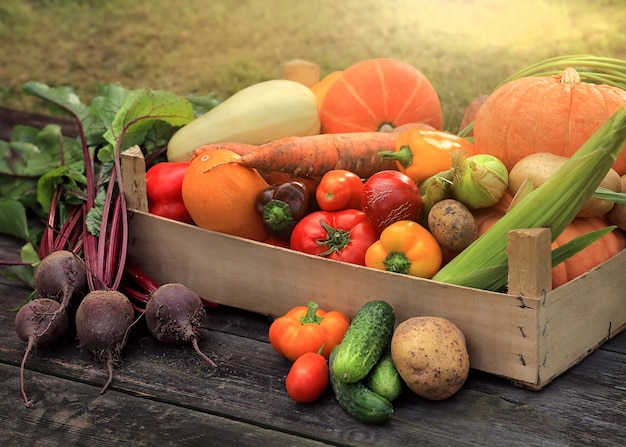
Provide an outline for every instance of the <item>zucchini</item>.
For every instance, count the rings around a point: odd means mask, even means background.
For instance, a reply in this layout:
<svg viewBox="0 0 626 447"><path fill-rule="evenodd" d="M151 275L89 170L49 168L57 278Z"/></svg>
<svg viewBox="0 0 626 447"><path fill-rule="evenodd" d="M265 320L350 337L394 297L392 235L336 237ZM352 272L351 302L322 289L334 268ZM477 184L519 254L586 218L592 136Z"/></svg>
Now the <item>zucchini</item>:
<svg viewBox="0 0 626 447"><path fill-rule="evenodd" d="M333 368L331 368L331 372L337 379L347 383L357 382L365 378L380 358L383 352L390 344L395 324L395 315L392 307L387 302L380 300L375 300L367 303L359 309L344 336L337 352Z"/></svg>
<svg viewBox="0 0 626 447"><path fill-rule="evenodd" d="M372 391L360 381L353 383L346 383L338 379L330 373L330 383L336 399L340 406L349 414L360 421L371 424L382 424L388 422L392 417L394 412L392 403L384 397ZM331 352L329 359L329 366L331 369L338 349L341 345L337 345Z"/></svg>
<svg viewBox="0 0 626 447"><path fill-rule="evenodd" d="M401 394L403 387L403 381L398 372L393 362L390 351L388 348L383 354L378 362L371 371L367 379L367 385L371 390L393 402Z"/></svg>
<svg viewBox="0 0 626 447"><path fill-rule="evenodd" d="M223 142L230 142L257 145L288 136L303 136L319 134L320 126L316 96L309 88L297 82L283 79L275 79L254 84L239 91L215 107L178 130L167 144L167 161L189 161L192 157L194 150L204 145Z"/></svg>

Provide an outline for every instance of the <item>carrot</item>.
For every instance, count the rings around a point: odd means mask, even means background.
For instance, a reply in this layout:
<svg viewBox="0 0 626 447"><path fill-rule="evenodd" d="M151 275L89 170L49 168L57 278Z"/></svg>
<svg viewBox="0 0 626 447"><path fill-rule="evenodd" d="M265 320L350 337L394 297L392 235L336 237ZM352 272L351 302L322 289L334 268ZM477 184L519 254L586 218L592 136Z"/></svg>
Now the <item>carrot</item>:
<svg viewBox="0 0 626 447"><path fill-rule="evenodd" d="M382 159L378 152L389 150L395 150L395 143L399 132L410 127L405 125L387 132L361 132L334 134L324 134L296 137L286 137L261 145L257 149L242 155L240 163L247 167L256 169L263 172L271 172L288 173L293 176L312 177L320 177L325 173L334 169L343 169L351 171L363 178L367 178L378 171L391 169L397 170L396 164ZM414 124L410 126L425 126L422 124Z"/></svg>

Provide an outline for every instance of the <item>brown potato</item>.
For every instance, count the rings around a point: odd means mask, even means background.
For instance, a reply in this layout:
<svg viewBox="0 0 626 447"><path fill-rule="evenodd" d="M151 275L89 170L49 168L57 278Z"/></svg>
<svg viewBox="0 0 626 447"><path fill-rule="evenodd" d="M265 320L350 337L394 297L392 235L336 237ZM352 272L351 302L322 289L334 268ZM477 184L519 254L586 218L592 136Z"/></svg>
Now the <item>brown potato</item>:
<svg viewBox="0 0 626 447"><path fill-rule="evenodd" d="M428 226L429 230L437 240L441 246L446 248L454 252L462 251L476 239L478 231L474 215L471 212L463 203L453 199L445 199L433 205L428 215Z"/></svg>
<svg viewBox="0 0 626 447"><path fill-rule="evenodd" d="M609 224L616 225L621 231L626 231L626 204L616 203L610 211L606 215L607 220ZM620 192L625 193L626 191L626 175L622 175L620 181L621 179L621 187Z"/></svg>
<svg viewBox="0 0 626 447"><path fill-rule="evenodd" d="M534 188L538 187L551 177L569 158L543 152L529 155L520 160L509 172L509 191L513 196L528 177L531 181ZM612 201L595 198L591 198L580 211L576 217L598 217L604 215L612 209L614 204ZM620 191L621 187L620 175L614 170L610 168L600 185L601 186L614 191Z"/></svg>
<svg viewBox="0 0 626 447"><path fill-rule="evenodd" d="M464 384L469 373L470 363L465 337L458 327L445 318L424 316L410 318L399 324L393 334L391 345L392 360L398 372L410 390L418 395L430 400L443 400L455 394Z"/></svg>

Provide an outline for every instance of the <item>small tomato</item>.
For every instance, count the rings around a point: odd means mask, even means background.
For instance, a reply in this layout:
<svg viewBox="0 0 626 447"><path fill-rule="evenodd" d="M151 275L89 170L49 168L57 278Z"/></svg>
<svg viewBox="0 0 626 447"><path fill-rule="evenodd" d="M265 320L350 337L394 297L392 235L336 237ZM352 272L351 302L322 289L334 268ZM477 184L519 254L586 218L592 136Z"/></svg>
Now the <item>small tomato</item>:
<svg viewBox="0 0 626 447"><path fill-rule="evenodd" d="M295 401L303 403L310 403L316 401L323 393L327 387L329 380L329 368L326 358L320 354L313 352L309 352L297 358L293 364L286 378L286 390L290 397Z"/></svg>
<svg viewBox="0 0 626 447"><path fill-rule="evenodd" d="M329 171L322 176L316 190L316 198L320 209L324 211L334 211L346 209L361 209L361 197L363 189L363 183L361 178L356 174L347 170L336 169Z"/></svg>
<svg viewBox="0 0 626 447"><path fill-rule="evenodd" d="M364 184L362 196L362 210L379 233L392 223L401 220L411 220L416 221L423 207L423 201L418 186L406 175L396 170L385 170L376 173L367 179Z"/></svg>

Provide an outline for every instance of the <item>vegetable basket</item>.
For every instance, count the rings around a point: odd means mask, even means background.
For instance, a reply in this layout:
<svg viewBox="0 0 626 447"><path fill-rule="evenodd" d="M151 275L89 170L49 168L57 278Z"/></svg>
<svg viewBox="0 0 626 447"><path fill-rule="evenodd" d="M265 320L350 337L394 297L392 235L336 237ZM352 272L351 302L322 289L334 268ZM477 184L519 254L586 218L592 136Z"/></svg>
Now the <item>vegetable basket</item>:
<svg viewBox="0 0 626 447"><path fill-rule="evenodd" d="M274 316L281 315L293 307L314 299L320 307L341 310L353 316L362 305L371 300L382 298L394 307L397 323L415 315L429 315L447 318L457 325L466 336L472 368L509 379L516 385L539 390L577 363L626 327L626 274L626 255L624 251L580 277L551 291L549 268L550 250L544 230L532 229L509 238L509 293L498 293L463 287L342 263L208 230L149 214L145 188L145 164L140 150L132 147L122 155L123 178L129 210L129 256L152 277L161 282L180 282L195 290L200 295L216 303Z"/></svg>

